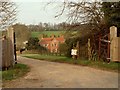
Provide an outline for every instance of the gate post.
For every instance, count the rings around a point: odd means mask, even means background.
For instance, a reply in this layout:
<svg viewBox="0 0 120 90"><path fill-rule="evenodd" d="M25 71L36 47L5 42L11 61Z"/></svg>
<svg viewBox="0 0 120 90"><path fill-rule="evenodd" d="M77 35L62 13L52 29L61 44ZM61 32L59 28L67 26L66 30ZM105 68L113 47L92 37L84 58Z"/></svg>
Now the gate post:
<svg viewBox="0 0 120 90"><path fill-rule="evenodd" d="M8 45L9 43L8 48L8 53L9 51L8 55L9 53L8 57L10 60L10 65L13 66L14 64L14 37L13 39L14 35L13 28L11 27L9 27L7 31L8 37Z"/></svg>
<svg viewBox="0 0 120 90"><path fill-rule="evenodd" d="M99 44L98 55L98 59L100 62L101 50L101 42L100 38L101 40L101 35L99 35Z"/></svg>
<svg viewBox="0 0 120 90"><path fill-rule="evenodd" d="M115 61L114 60L115 55L114 57L115 54L115 49L114 51L115 47L116 40L115 39L117 36L117 27L113 26L111 26L110 29L110 42L111 40L110 49L110 55L111 61Z"/></svg>

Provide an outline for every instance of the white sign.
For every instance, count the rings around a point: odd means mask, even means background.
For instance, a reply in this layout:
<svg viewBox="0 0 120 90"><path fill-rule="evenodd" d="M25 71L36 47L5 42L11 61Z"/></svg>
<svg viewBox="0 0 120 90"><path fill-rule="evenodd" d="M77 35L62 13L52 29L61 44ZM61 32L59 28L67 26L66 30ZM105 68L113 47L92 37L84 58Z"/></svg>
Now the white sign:
<svg viewBox="0 0 120 90"><path fill-rule="evenodd" d="M72 49L71 51L71 55L77 55L77 49Z"/></svg>

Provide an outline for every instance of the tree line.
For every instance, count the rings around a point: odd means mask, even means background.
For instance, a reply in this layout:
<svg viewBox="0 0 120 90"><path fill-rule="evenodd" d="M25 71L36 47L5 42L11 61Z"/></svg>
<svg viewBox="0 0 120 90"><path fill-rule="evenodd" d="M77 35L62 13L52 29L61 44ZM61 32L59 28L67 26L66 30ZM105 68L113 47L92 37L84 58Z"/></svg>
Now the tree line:
<svg viewBox="0 0 120 90"><path fill-rule="evenodd" d="M29 29L31 32L36 31L34 32L45 31L64 31L66 26L70 25L69 24L65 22L64 22L57 24L43 23L41 22L37 25L27 25Z"/></svg>

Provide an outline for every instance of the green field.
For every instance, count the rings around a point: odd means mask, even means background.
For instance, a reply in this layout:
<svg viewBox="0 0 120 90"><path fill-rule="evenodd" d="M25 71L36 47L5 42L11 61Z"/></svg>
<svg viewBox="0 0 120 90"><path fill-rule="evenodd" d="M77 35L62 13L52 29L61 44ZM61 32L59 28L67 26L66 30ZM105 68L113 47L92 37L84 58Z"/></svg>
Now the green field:
<svg viewBox="0 0 120 90"><path fill-rule="evenodd" d="M65 31L43 31L39 32L33 32L31 33L32 37L39 37L43 34L48 36L49 37L52 35L59 36L60 36L60 35L65 33Z"/></svg>

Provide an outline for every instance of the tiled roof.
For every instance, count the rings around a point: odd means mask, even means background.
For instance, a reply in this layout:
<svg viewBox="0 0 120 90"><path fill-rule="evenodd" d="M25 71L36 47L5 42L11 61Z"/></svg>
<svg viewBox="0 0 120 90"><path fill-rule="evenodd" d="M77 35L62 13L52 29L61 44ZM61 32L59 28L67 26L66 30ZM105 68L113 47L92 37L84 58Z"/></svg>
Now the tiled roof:
<svg viewBox="0 0 120 90"><path fill-rule="evenodd" d="M43 39L39 42L42 44L46 44L52 41L54 39L52 38L41 38ZM58 38L53 38L61 42L65 41L64 40L64 38L62 37L56 37Z"/></svg>
<svg viewBox="0 0 120 90"><path fill-rule="evenodd" d="M63 41L66 40L62 37L59 37L55 39L59 41Z"/></svg>

